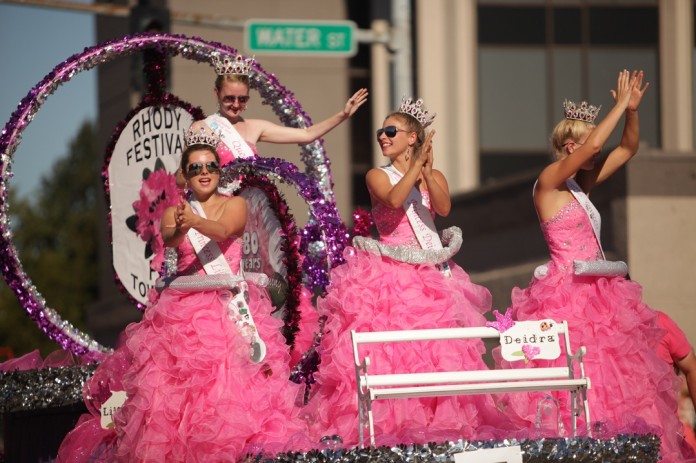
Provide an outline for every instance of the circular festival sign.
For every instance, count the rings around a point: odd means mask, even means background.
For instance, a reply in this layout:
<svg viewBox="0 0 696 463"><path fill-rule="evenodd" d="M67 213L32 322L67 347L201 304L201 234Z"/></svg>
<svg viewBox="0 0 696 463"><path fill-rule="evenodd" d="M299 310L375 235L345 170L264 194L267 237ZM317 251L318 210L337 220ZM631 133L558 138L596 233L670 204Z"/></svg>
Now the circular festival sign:
<svg viewBox="0 0 696 463"><path fill-rule="evenodd" d="M161 34L139 34L97 45L69 58L55 68L27 94L0 133L0 238L0 269L9 287L17 296L24 310L48 337L86 361L99 361L112 349L103 346L62 318L56 310L51 308L23 270L17 251L13 245L9 209L8 180L12 177L11 165L14 153L21 140L21 135L46 100L63 84L79 73L134 53L154 49L166 55L178 55L185 59L210 63L213 57L222 54L237 56L237 50L221 44L179 35ZM286 181L294 185L310 208L311 231L305 226L303 246L308 246L311 251L304 256L303 268L315 287L323 288L328 282L328 269L343 261L342 252L346 244L347 233L338 213L333 196L329 165L322 140L302 146L300 156L306 167L306 175L276 159L269 164L259 159L256 166L276 181ZM311 125L311 120L290 92L256 62L250 81L251 87L260 93L263 103L270 105L283 124L293 127L305 127ZM289 180L280 178L283 171L291 174ZM148 178L159 169L155 160L155 169L150 171ZM102 175L108 179L108 167ZM176 99L169 94L164 99ZM142 182L144 175L136 177ZM167 163L161 160L166 170ZM166 105L167 101L157 102Z"/></svg>

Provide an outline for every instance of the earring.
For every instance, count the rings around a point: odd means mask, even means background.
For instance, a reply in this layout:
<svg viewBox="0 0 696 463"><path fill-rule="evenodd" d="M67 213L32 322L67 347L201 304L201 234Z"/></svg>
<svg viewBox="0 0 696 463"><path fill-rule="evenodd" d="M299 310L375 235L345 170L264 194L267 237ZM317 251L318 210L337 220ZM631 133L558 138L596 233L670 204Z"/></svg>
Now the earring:
<svg viewBox="0 0 696 463"><path fill-rule="evenodd" d="M405 160L408 161L410 160L411 147L409 146L406 151Z"/></svg>

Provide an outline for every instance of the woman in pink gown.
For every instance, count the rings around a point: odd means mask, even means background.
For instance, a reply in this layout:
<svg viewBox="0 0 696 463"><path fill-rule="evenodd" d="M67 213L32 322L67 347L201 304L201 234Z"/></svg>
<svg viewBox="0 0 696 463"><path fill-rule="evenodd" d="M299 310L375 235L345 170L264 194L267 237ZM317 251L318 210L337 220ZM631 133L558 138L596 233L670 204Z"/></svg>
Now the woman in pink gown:
<svg viewBox="0 0 696 463"><path fill-rule="evenodd" d="M443 232L443 247L426 245L438 237L432 220L436 214L446 216L451 208L448 186L443 174L433 168L432 131L426 136L424 129L435 117L423 109L421 99L413 104L410 99L403 102L399 111L388 116L377 133L378 141L390 165L367 172L367 184L372 198L372 213L379 235L379 240L356 238L345 253L346 263L333 270L327 295L318 301L319 313L327 316L315 394L307 406L316 435L339 435L346 446L358 444L358 408L355 371L350 330L369 331L437 328L485 325L484 313L491 309L491 295L486 288L473 284L464 270L448 260L459 250L462 231L454 227ZM373 409L377 444L401 442L426 442L433 439L474 438L483 424L492 422L497 412L490 396L460 396L452 397L390 400L375 403ZM382 345L376 344L364 349L377 373L424 372L486 368L481 356L485 349L480 341L439 341Z"/></svg>
<svg viewBox="0 0 696 463"><path fill-rule="evenodd" d="M682 449L681 427L675 412L674 375L655 352L662 334L656 323L657 313L643 302L641 285L624 278L625 272L616 270L617 264L605 261L599 238L600 216L587 197L593 187L603 182L636 154L639 140L638 106L647 87L643 85L643 72L619 72L617 89L612 91L616 104L597 127L593 122L600 109L583 102L579 107L568 101L564 104L566 118L557 125L551 138L557 160L542 171L534 188L534 203L552 260L535 271L535 277L527 289L513 288L511 313L514 320L568 320L572 352L585 345L584 371L591 381L588 397L594 437L608 437L617 433L650 432L658 433L662 440L662 458L668 462L686 461ZM539 402L547 393L510 396L513 401L505 412L522 418L522 426L535 431ZM623 116L625 125L620 143L603 162L596 159L603 145ZM558 400L565 429L570 429L568 393L551 393ZM528 366L553 363L565 366L565 356L554 361L532 360ZM581 413L579 429L585 429Z"/></svg>
<svg viewBox="0 0 696 463"><path fill-rule="evenodd" d="M294 404L301 387L289 382L289 353L280 329L281 322L271 317L270 301L265 291L240 278L241 235L246 221L246 204L242 198L222 196L216 192L219 176L219 159L213 147L194 138L184 153L181 165L193 194L191 204L182 199L180 204L165 211L162 221L162 234L166 246L178 248L177 275L146 310L142 321L126 327L123 345L101 365L85 387L85 399L91 411L65 439L59 453L58 462L104 461L183 462L236 461L247 452L272 452L309 446L303 434L304 422L298 418ZM122 407L113 414L113 427L102 429L98 411L112 391L124 390L128 397Z"/></svg>

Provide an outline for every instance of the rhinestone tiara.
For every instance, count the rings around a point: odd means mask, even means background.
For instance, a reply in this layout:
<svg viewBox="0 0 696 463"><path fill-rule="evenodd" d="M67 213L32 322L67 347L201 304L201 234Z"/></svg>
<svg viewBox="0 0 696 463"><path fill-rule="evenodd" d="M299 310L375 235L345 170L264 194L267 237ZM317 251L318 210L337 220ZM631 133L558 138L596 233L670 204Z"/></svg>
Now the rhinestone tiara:
<svg viewBox="0 0 696 463"><path fill-rule="evenodd" d="M414 103L412 98L403 97L398 112L408 114L412 116L421 123L424 128L430 125L433 121L437 113L431 113L427 111L423 105L423 100L419 98Z"/></svg>
<svg viewBox="0 0 696 463"><path fill-rule="evenodd" d="M213 56L212 61L215 71L217 75L223 75L236 74L249 76L251 73L253 65L255 61L255 57L245 58L241 55L237 55L233 57L229 55L223 55L222 57L218 56Z"/></svg>
<svg viewBox="0 0 696 463"><path fill-rule="evenodd" d="M198 144L206 145L211 146L215 148L219 142L221 137L221 132L217 131L207 132L204 127L201 127L200 130L196 130L192 127L186 131L185 136L186 146L190 146Z"/></svg>
<svg viewBox="0 0 696 463"><path fill-rule="evenodd" d="M597 107L589 104L583 100L579 107L573 102L566 99L563 104L564 110L564 116L566 119L577 120L590 123L593 123L601 108L601 105Z"/></svg>

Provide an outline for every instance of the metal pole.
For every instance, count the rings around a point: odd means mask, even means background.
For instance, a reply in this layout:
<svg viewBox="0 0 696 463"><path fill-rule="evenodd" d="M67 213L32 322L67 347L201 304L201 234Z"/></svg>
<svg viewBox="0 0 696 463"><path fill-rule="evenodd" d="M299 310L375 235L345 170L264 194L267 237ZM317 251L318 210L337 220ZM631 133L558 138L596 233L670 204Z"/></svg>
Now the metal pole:
<svg viewBox="0 0 696 463"><path fill-rule="evenodd" d="M371 83L370 94L372 113L372 118L376 126L381 126L382 121L391 111L389 71L389 65L390 61L389 52L383 44L375 42L371 45ZM372 23L372 30L374 35L379 37L388 34L389 24L387 20L374 20ZM383 157L380 149L377 143L373 143L372 165L375 167L383 164Z"/></svg>
<svg viewBox="0 0 696 463"><path fill-rule="evenodd" d="M412 46L411 39L412 35L411 26L411 0L392 0L391 11L393 30L391 47L394 52L394 73L392 95L392 102L391 106L394 107L398 104L403 96L414 96L413 91L412 66Z"/></svg>

